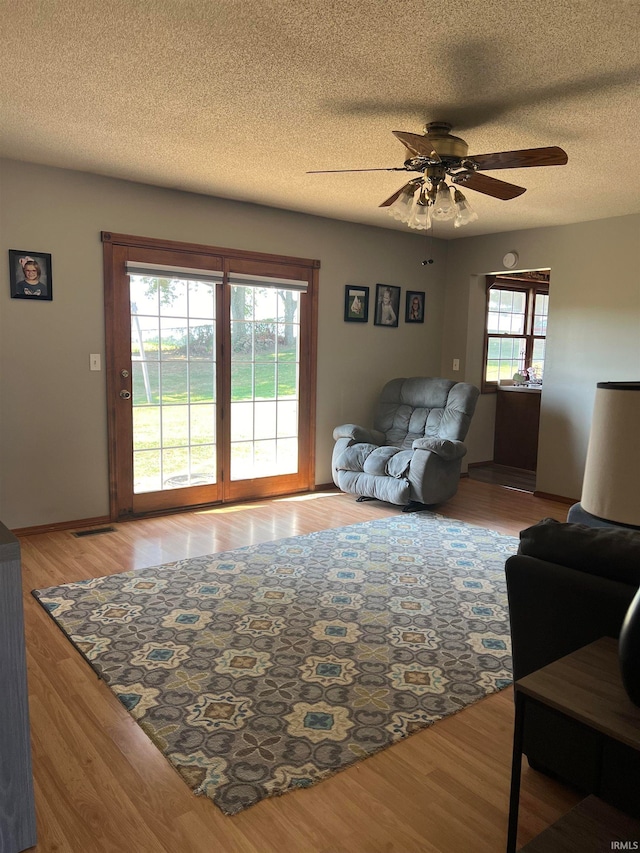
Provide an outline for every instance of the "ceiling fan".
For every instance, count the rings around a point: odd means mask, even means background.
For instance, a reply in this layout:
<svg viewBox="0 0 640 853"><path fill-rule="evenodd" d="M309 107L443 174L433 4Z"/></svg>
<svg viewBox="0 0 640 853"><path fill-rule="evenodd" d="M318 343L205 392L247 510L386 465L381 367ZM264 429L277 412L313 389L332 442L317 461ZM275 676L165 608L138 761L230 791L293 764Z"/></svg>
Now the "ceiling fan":
<svg viewBox="0 0 640 853"><path fill-rule="evenodd" d="M396 130L392 132L409 151L403 166L378 169L319 170L306 172L312 174L335 172L388 171L402 171L423 173L418 177L413 178L379 206L389 208L390 213L413 228L426 229L431 226L431 218L443 220L455 218L455 226L461 226L477 218L458 186L464 187L501 200L508 200L524 194L525 188L481 174L485 171L509 168L560 165L567 164L567 153L560 147L554 146L468 156L468 145L464 140L451 134L452 125L445 122L430 122L425 127L424 135ZM447 175L454 186L454 199L445 180Z"/></svg>

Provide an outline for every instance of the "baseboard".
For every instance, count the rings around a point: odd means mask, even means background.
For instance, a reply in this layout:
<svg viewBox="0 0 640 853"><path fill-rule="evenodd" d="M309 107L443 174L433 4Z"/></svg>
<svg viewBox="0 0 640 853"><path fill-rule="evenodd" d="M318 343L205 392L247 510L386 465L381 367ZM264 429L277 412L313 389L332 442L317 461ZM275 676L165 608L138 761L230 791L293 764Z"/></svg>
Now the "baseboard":
<svg viewBox="0 0 640 853"><path fill-rule="evenodd" d="M111 523L110 516L97 517L56 523L15 529L12 531L15 536L22 537L60 531L80 529L88 527L98 526Z"/></svg>
<svg viewBox="0 0 640 853"><path fill-rule="evenodd" d="M472 462L467 463L467 467L469 468L480 467L493 464L493 460L486 460L488 461Z"/></svg>
<svg viewBox="0 0 640 853"><path fill-rule="evenodd" d="M17 537L24 537L46 533L80 529L114 523L121 523L138 518L130 518L112 519L108 516L92 518L82 519L14 529L10 531ZM181 507L169 512L166 508L153 513L148 513L139 518L162 516L200 510L204 507ZM314 492L337 491L336 485L332 482L325 484L317 484L308 491ZM286 495L280 495L276 497L286 497Z"/></svg>
<svg viewBox="0 0 640 853"><path fill-rule="evenodd" d="M533 494L534 497L548 500L552 500L558 502L569 505L579 502L579 498L572 498L556 494L539 491L535 490Z"/></svg>

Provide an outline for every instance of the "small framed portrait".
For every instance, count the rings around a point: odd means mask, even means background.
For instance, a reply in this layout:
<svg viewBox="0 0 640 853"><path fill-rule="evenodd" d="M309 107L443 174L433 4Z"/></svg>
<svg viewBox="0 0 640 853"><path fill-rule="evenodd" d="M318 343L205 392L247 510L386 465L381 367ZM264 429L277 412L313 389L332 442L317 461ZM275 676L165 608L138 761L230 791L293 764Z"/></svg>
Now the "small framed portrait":
<svg viewBox="0 0 640 853"><path fill-rule="evenodd" d="M407 291L406 296L405 323L424 323L425 296L425 292L413 291Z"/></svg>
<svg viewBox="0 0 640 853"><path fill-rule="evenodd" d="M51 254L29 251L9 250L10 280L10 292L11 298L52 301L52 273Z"/></svg>
<svg viewBox="0 0 640 853"><path fill-rule="evenodd" d="M345 290L344 319L347 322L368 322L369 300L369 287L363 287L346 285Z"/></svg>
<svg viewBox="0 0 640 853"><path fill-rule="evenodd" d="M374 321L374 325L393 327L398 327L398 320L401 288L396 286L381 284L376 284L376 308Z"/></svg>

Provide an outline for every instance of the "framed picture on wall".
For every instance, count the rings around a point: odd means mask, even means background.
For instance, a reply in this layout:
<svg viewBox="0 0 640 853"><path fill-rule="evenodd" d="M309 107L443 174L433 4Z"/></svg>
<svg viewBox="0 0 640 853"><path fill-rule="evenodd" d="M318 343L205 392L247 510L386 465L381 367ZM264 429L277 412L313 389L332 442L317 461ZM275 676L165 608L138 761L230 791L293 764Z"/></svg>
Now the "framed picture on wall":
<svg viewBox="0 0 640 853"><path fill-rule="evenodd" d="M398 327L398 320L401 288L396 286L381 284L376 284L376 308L374 320L374 325L393 327Z"/></svg>
<svg viewBox="0 0 640 853"><path fill-rule="evenodd" d="M368 322L369 298L369 287L354 286L346 285L345 290L344 319L347 322Z"/></svg>
<svg viewBox="0 0 640 853"><path fill-rule="evenodd" d="M10 282L10 292L11 298L52 301L52 269L51 254L31 251L9 250Z"/></svg>
<svg viewBox="0 0 640 853"><path fill-rule="evenodd" d="M425 292L413 291L407 291L406 296L405 319L405 323L424 323L425 305Z"/></svg>

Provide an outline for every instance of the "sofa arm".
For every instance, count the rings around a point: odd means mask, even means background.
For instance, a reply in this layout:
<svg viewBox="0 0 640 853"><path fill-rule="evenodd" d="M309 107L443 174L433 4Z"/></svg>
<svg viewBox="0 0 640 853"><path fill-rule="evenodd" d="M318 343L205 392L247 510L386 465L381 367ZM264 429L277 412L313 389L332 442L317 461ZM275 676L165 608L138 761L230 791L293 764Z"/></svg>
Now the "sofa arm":
<svg viewBox="0 0 640 853"><path fill-rule="evenodd" d="M413 441L412 448L415 450L426 450L434 453L444 460L449 461L460 459L466 455L467 451L466 447L462 441L436 438L429 438L425 437Z"/></svg>
<svg viewBox="0 0 640 853"><path fill-rule="evenodd" d="M374 444L380 443L374 440L374 436L370 430L355 424L345 424L335 428L333 432L333 438L335 442L342 438L349 438L356 442L364 442Z"/></svg>
<svg viewBox="0 0 640 853"><path fill-rule="evenodd" d="M507 559L505 569L511 629L514 679L518 679L604 636L618 637L624 617L636 591L635 586L529 556L515 555Z"/></svg>
<svg viewBox="0 0 640 853"><path fill-rule="evenodd" d="M559 522L549 517L521 532L518 553L524 555L569 567L583 572L640 587L640 531L619 527L588 527L578 524Z"/></svg>

